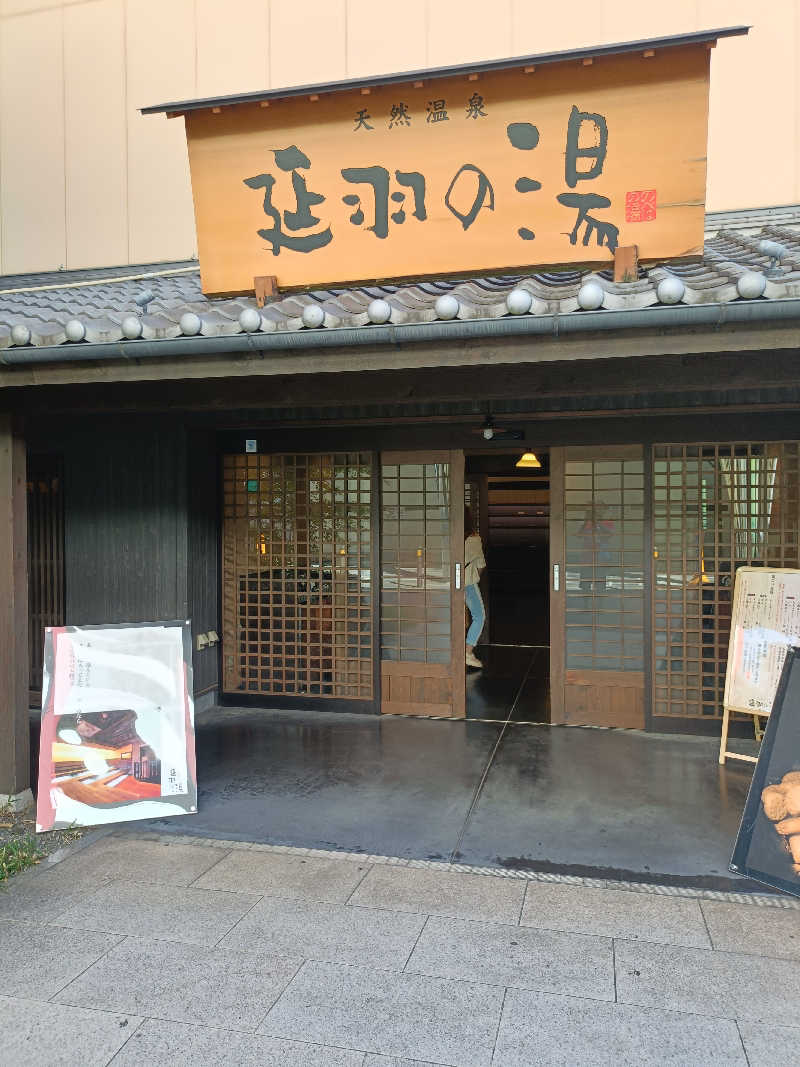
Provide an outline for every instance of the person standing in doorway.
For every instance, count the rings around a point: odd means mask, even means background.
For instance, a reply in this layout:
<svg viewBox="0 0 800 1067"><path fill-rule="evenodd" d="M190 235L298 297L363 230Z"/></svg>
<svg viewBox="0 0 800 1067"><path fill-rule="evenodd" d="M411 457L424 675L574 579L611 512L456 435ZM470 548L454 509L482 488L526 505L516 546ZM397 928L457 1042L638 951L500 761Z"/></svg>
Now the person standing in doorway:
<svg viewBox="0 0 800 1067"><path fill-rule="evenodd" d="M486 616L479 585L481 573L486 567L481 538L477 530L469 508L465 508L464 517L465 543L465 573L464 577L465 589L465 603L471 617L471 621L466 634L466 652L465 661L467 666L478 669L482 668L482 663L475 655L474 650L483 628Z"/></svg>

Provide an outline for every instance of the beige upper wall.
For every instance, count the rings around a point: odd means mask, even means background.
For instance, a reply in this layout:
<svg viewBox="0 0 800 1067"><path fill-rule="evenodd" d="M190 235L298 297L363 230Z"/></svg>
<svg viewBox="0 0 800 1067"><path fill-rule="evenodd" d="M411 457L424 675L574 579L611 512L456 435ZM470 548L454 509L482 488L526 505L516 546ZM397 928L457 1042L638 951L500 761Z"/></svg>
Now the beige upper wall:
<svg viewBox="0 0 800 1067"><path fill-rule="evenodd" d="M800 202L800 0L775 0L757 7L744 0L674 0L668 5L630 0L578 0L558 5L529 0L275 0L0 0L0 273L185 259L197 253L183 122L139 115L138 107L165 101L345 78L752 23L749 37L721 41L712 56L708 181L709 211Z"/></svg>

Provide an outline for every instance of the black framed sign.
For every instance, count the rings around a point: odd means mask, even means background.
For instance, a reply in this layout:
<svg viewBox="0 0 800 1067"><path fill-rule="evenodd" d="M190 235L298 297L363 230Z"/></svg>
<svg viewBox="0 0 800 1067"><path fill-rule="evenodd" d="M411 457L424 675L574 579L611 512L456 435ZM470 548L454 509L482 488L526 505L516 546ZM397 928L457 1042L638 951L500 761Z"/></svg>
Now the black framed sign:
<svg viewBox="0 0 800 1067"><path fill-rule="evenodd" d="M800 649L793 647L788 650L748 795L730 866L731 871L800 897Z"/></svg>

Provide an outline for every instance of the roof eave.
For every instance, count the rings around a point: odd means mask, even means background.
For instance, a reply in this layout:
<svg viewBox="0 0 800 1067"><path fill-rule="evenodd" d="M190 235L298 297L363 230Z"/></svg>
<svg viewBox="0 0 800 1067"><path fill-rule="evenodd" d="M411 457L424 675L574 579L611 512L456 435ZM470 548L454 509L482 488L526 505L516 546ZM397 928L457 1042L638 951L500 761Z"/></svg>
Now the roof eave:
<svg viewBox="0 0 800 1067"><path fill-rule="evenodd" d="M140 108L141 114L182 113L216 107L231 106L315 94L348 91L362 88L452 77L460 75L512 69L523 66L540 66L555 63L625 54L642 50L673 48L696 44L710 43L722 38L746 35L751 26L739 25L710 30L609 44L607 45L521 56L390 74L222 96L170 102Z"/></svg>
<svg viewBox="0 0 800 1067"><path fill-rule="evenodd" d="M81 343L44 347L11 347L0 352L0 367L26 367L80 362L91 364L114 360L125 362L182 356L248 353L275 357L312 349L453 342L539 336L558 338L580 333L655 329L659 331L706 328L711 332L726 326L760 324L787 325L795 321L800 328L800 297L646 308L616 311L604 310L565 314L507 316L503 318L458 320L363 327L305 329L293 332L253 333L205 337L201 336L154 340L130 340L108 343ZM771 348L769 333L763 333L763 349ZM535 362L535 350L530 354Z"/></svg>

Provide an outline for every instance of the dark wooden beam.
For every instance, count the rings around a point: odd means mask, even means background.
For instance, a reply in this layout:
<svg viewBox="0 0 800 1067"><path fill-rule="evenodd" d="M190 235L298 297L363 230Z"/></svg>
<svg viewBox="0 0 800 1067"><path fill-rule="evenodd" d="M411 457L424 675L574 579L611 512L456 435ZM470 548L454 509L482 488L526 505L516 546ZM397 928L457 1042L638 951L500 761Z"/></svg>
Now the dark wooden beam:
<svg viewBox="0 0 800 1067"><path fill-rule="evenodd" d="M308 375L278 375L267 378L238 377L225 379L29 387L13 391L17 410L45 414L88 412L152 412L231 411L389 404L398 405L432 402L472 402L477 406L492 400L524 398L652 395L656 409L658 395L666 391L684 393L800 386L800 363L795 349L770 352L745 352L554 363L462 367Z"/></svg>
<svg viewBox="0 0 800 1067"><path fill-rule="evenodd" d="M10 798L14 806L24 806L31 801L29 773L27 532L26 444L20 423L10 414L0 413L0 803Z"/></svg>

